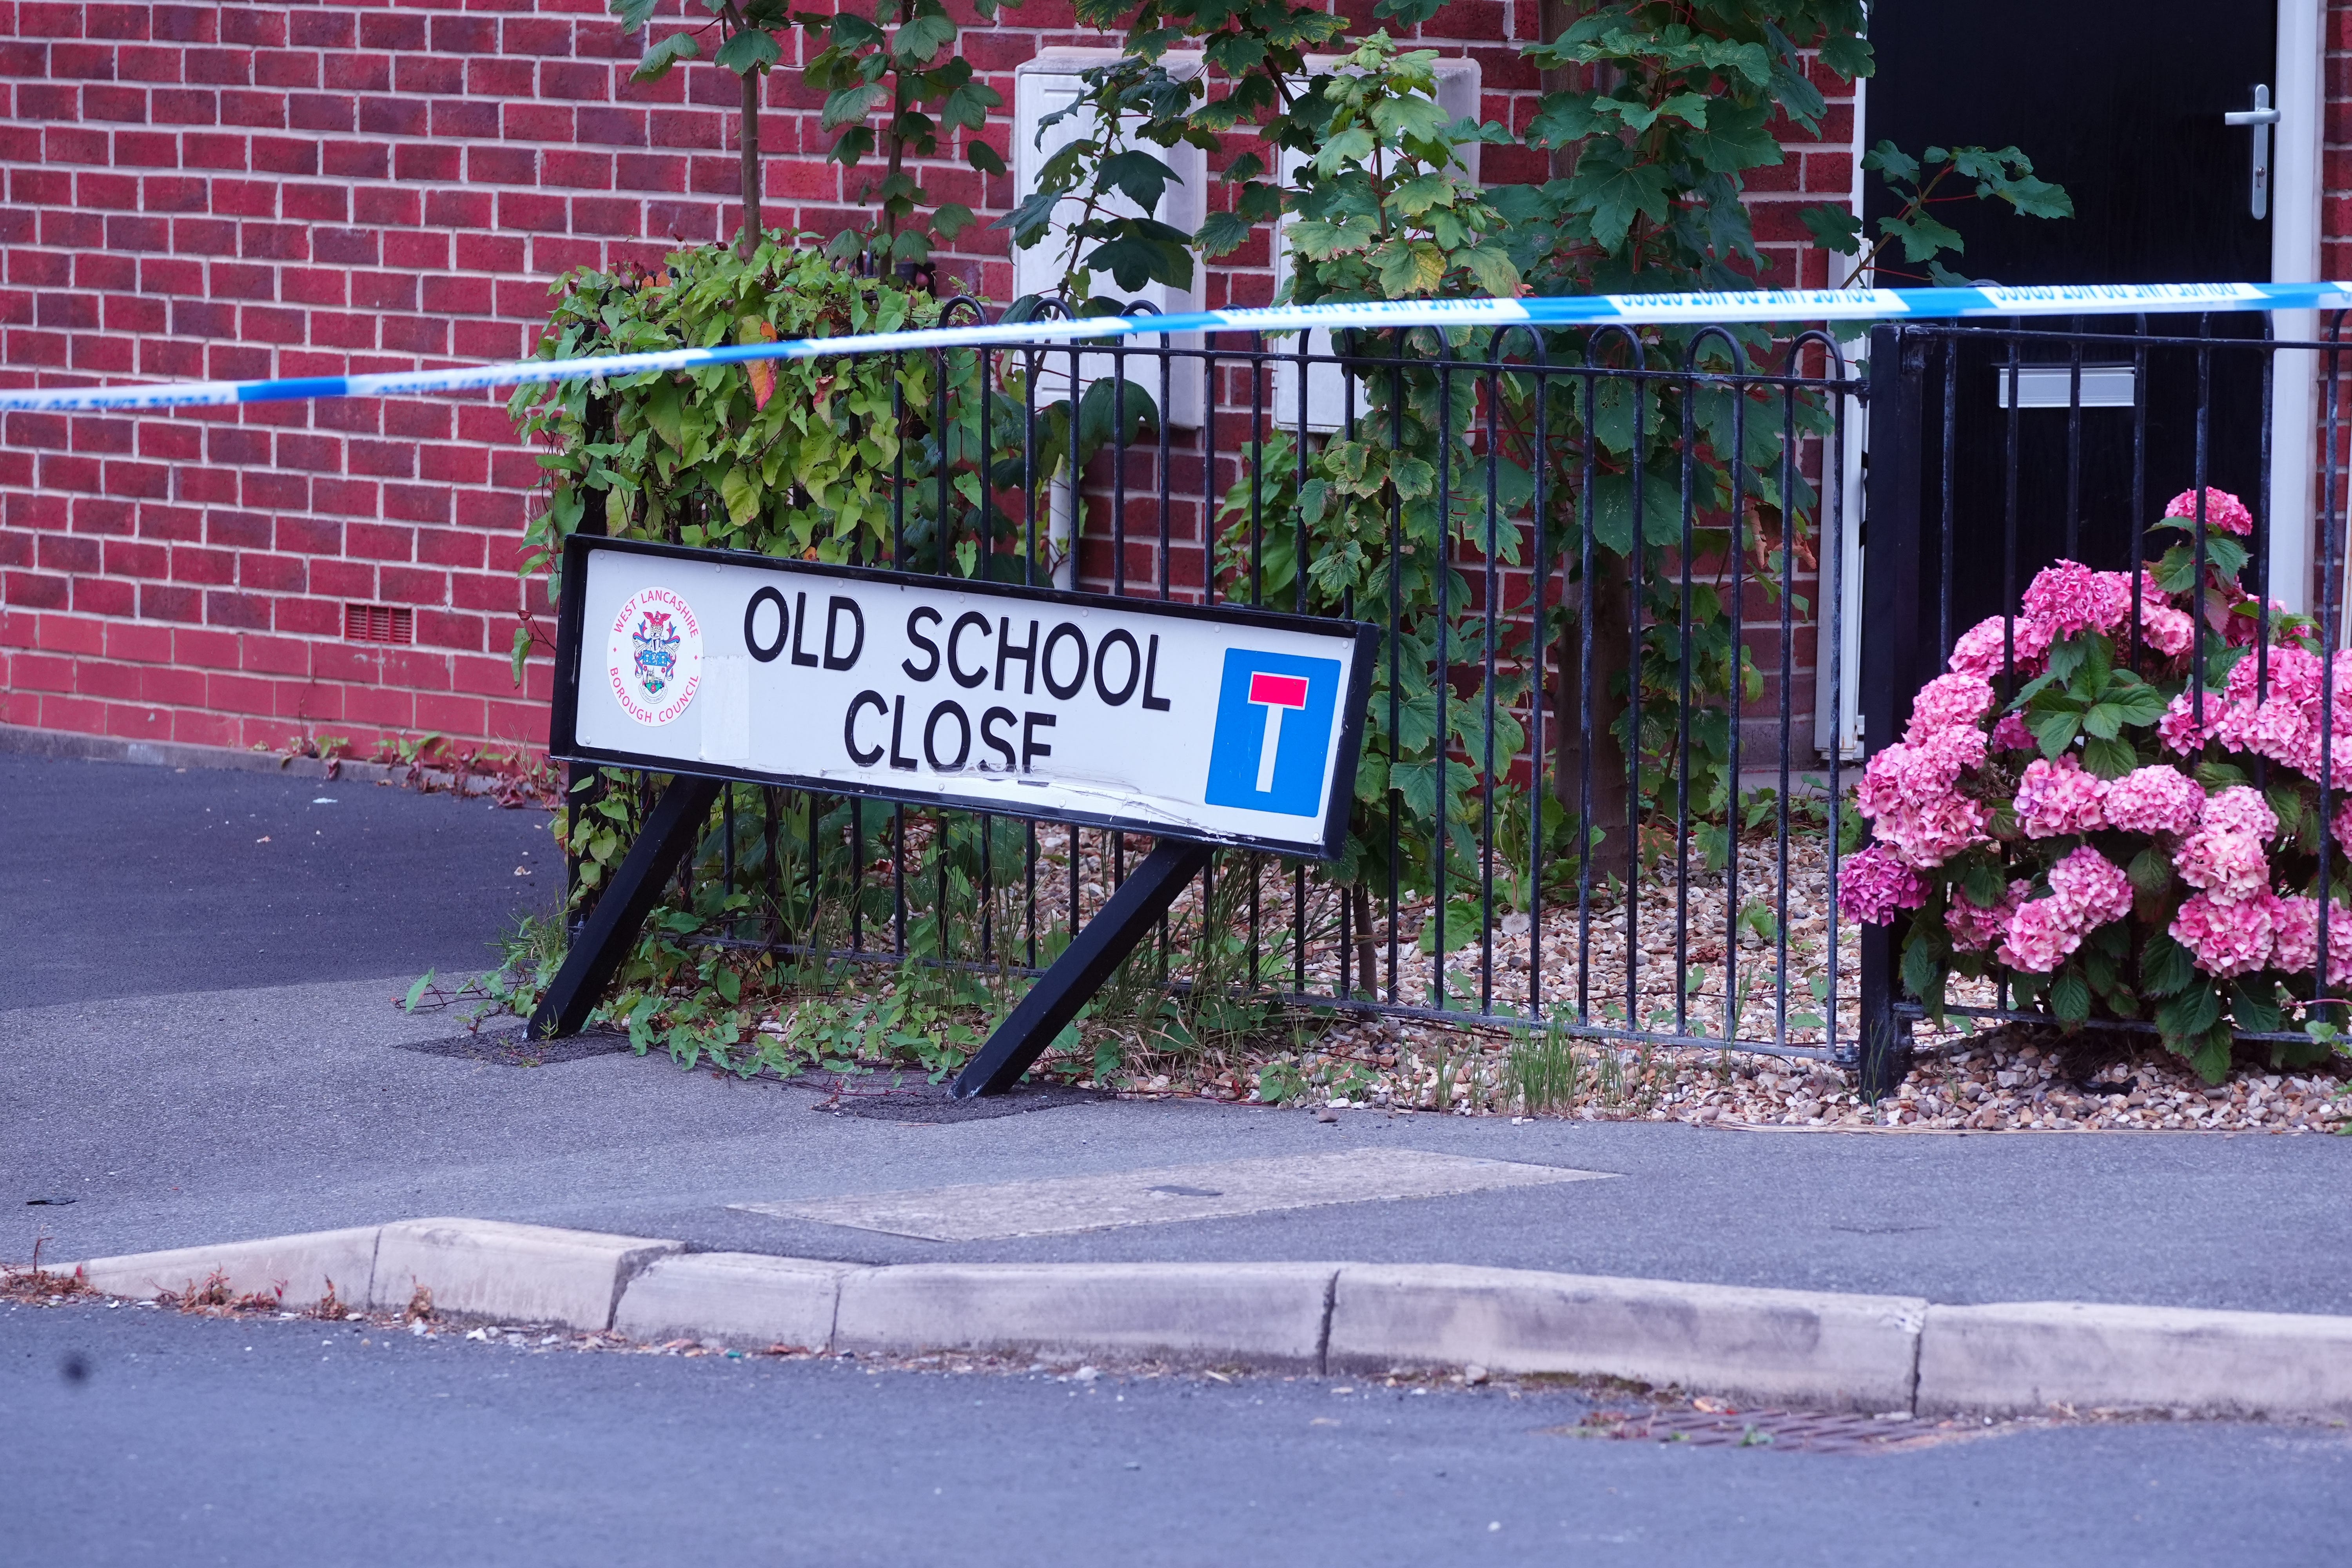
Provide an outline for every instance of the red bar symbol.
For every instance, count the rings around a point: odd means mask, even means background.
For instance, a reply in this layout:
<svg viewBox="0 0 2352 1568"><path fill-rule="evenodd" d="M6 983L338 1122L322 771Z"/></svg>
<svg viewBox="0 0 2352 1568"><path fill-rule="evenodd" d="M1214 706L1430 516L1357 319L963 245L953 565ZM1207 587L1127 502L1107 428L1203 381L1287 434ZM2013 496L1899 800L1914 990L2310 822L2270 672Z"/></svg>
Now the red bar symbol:
<svg viewBox="0 0 2352 1568"><path fill-rule="evenodd" d="M1307 678L1252 671L1248 700L1255 704L1263 704L1284 709L1302 709L1307 707L1309 685Z"/></svg>

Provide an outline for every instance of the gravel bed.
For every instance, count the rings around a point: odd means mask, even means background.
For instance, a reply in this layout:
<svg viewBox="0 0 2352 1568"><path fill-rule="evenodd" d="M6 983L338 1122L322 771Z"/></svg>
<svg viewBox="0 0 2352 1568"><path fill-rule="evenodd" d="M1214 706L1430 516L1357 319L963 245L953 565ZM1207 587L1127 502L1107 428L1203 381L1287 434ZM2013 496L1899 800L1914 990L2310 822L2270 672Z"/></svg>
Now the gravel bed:
<svg viewBox="0 0 2352 1568"><path fill-rule="evenodd" d="M2213 1088L2146 1037L2089 1032L2070 1040L2037 1026L1914 1027L1915 1066L1895 1095L1868 1106L1849 1072L1802 1053L1842 1046L1858 1038L1859 930L1842 922L1832 963L1827 832L1801 825L1782 852L1769 829L1739 843L1737 884L1706 870L1695 847L1685 879L1664 855L1633 886L1631 943L1623 887L1597 878L1587 910L1555 891L1536 919L1507 911L1491 927L1457 930L1450 914L1444 963L1420 948L1434 906L1408 898L1397 908L1394 972L1384 900L1374 901L1379 999L1418 1007L1443 1009L1527 1016L1533 996L1559 1035L1401 1017L1293 1014L1276 1029L1171 1051L1146 1028L1124 1028L1127 1071L1097 1084L1090 1076L1091 1037L1070 1065L1080 1086L1132 1095L1436 1113L1678 1121L1703 1126L1962 1131L2082 1130L2345 1131L2352 1122L2343 1061L2297 1074L2242 1070ZM1040 825L1036 918L1041 930L1068 914L1069 856L1078 856L1081 915L1091 915L1117 879L1108 835ZM1262 980L1287 991L1295 983L1295 879L1268 858L1258 862L1256 952ZM1341 982L1340 890L1310 879L1307 886L1306 994L1336 994ZM1171 978L1190 977L1187 944L1203 919L1198 882L1171 909ZM1019 865L1000 871L997 931L1020 931ZM1999 999L1991 983L1953 980L1951 1003L1991 1008ZM1644 1046L1580 1037L1584 1031L1628 1030L1671 1037ZM1727 973L1737 991L1735 1050L1723 1047ZM909 816L909 879L919 877L927 837ZM1344 970L1362 995L1353 931ZM1128 868L1148 852L1148 841L1129 838Z"/></svg>

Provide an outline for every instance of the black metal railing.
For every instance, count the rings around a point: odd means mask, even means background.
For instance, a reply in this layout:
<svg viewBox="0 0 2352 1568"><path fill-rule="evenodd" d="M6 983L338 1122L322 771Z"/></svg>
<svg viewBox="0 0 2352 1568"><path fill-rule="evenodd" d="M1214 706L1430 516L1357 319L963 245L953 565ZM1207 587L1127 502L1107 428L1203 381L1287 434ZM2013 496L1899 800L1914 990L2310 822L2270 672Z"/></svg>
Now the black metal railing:
<svg viewBox="0 0 2352 1568"><path fill-rule="evenodd" d="M1231 851L1210 868L1150 956L1156 984L1265 1004L1851 1060L1860 1027L1854 932L1839 929L1834 858L1843 761L1815 749L1815 705L1839 710L1840 594L1815 562L1835 559L1848 419L1865 390L1824 333L1511 330L1342 333L1337 342L1233 337L933 352L929 405L899 406L889 531L866 547L866 563L1370 619L1384 635L1347 857L1328 866ZM700 938L791 953L1034 973L1119 881L1140 847L1118 834L742 785L729 789L677 900L705 913Z"/></svg>

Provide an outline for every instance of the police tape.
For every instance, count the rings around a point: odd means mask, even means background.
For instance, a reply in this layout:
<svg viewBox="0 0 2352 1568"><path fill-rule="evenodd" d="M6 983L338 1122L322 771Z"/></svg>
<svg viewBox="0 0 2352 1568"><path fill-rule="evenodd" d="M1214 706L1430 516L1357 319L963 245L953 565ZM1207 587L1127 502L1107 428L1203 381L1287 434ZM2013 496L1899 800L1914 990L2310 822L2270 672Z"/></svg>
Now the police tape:
<svg viewBox="0 0 2352 1568"><path fill-rule="evenodd" d="M145 409L357 396L414 395L703 368L767 360L802 360L877 353L1031 345L1209 331L1289 332L1354 328L1759 324L1937 319L2288 310L2352 307L2352 282L2271 284L1980 286L1906 289L1769 290L1364 302L1007 322L554 360L530 360L429 370L267 380L0 390L0 412Z"/></svg>

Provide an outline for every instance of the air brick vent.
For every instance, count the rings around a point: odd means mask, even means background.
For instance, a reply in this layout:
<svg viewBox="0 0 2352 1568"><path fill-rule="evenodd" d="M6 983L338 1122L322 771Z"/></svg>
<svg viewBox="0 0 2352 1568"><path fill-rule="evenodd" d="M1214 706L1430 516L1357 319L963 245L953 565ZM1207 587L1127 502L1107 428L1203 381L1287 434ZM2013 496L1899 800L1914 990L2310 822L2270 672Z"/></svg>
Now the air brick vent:
<svg viewBox="0 0 2352 1568"><path fill-rule="evenodd" d="M379 644L412 644L414 640L414 612L410 608L352 603L345 605L344 635L347 641Z"/></svg>

